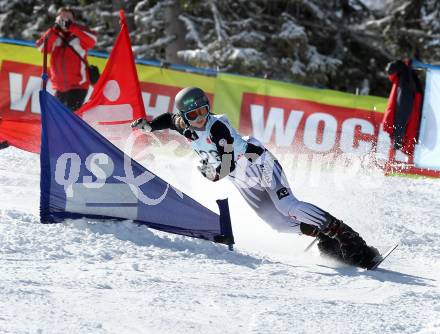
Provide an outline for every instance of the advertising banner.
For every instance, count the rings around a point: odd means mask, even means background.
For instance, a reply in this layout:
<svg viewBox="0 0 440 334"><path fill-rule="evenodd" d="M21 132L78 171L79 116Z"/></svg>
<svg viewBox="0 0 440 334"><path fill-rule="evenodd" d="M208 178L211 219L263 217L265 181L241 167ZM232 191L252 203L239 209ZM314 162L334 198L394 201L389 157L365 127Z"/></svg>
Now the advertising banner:
<svg viewBox="0 0 440 334"><path fill-rule="evenodd" d="M249 77L238 75L208 72L203 74L156 65L140 60L136 65L142 101L148 120L165 112L174 112L174 97L180 89L190 86L200 87L206 92L212 104L212 111L217 114L226 114L232 123L244 135L252 135L269 147L289 152L325 155L330 153L335 155L348 154L360 156L369 155L383 163L390 159L390 140L388 134L382 130L380 125L387 102L386 98L367 96L362 96L325 89L313 88L290 83ZM40 145L40 112L38 92L42 85L41 75L42 55L31 43L0 40L0 140L7 140L10 145L29 151L38 153ZM423 170L419 170L413 166L404 166L408 159L398 151L390 160L393 164L396 160L404 173L424 174ZM158 139L175 140L181 144L185 140L173 131L162 131L157 133ZM89 62L104 70L107 59L95 56L89 56ZM92 120L103 125L118 122L120 119L109 119L106 115L106 120ZM51 92L50 79L47 90ZM92 95L92 87L88 95ZM420 166L425 166L418 160Z"/></svg>
<svg viewBox="0 0 440 334"><path fill-rule="evenodd" d="M363 155L378 150L378 140L381 136L380 124L386 104L386 99L377 97L359 96L328 90L312 88L272 80L258 79L234 75L220 74L217 79L214 108L216 112L227 113L241 132L255 137L267 145L296 152L315 153L321 154L330 153L347 153Z"/></svg>
<svg viewBox="0 0 440 334"><path fill-rule="evenodd" d="M42 60L40 53L37 49L31 47L0 43L0 59L1 63L0 72L0 138L9 142L9 144L28 151L35 152L39 152L40 114L40 109L38 95L38 91L41 86L41 71L40 64Z"/></svg>

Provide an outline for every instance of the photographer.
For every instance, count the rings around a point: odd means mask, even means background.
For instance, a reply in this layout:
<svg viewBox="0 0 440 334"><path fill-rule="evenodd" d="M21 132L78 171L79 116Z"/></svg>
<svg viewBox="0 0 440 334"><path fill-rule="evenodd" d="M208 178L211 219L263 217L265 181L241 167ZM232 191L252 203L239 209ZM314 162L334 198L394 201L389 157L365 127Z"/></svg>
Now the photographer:
<svg viewBox="0 0 440 334"><path fill-rule="evenodd" d="M89 73L87 63L87 51L95 46L96 40L96 34L86 27L75 23L75 16L73 10L68 7L63 7L58 10L54 25L49 29L45 33L37 42L37 47L44 53L44 45L46 40L47 46L47 52L51 54L49 74L56 97L73 111L79 109L83 103L90 85Z"/></svg>

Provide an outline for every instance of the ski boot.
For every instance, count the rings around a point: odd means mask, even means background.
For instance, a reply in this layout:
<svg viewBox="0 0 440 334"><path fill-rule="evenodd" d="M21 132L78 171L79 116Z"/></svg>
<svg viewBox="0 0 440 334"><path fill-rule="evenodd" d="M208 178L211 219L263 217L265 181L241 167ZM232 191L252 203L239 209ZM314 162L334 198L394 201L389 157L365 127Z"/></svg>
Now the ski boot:
<svg viewBox="0 0 440 334"><path fill-rule="evenodd" d="M343 262L344 260L340 245L338 241L329 237L322 233L319 233L317 237L318 241L317 245L320 252L322 254L340 261Z"/></svg>
<svg viewBox="0 0 440 334"><path fill-rule="evenodd" d="M375 263L376 257L380 255L377 249L366 244L362 237L350 227L341 221L328 214L328 222L327 227L321 230L320 232L330 238L337 241L340 247L342 262L355 266L368 269L372 267Z"/></svg>
<svg viewBox="0 0 440 334"><path fill-rule="evenodd" d="M322 254L338 260L340 261L344 261L342 255L339 242L336 240L320 232L319 228L315 226L309 224L301 223L300 226L301 232L306 235L317 238L318 242L317 245L320 252Z"/></svg>

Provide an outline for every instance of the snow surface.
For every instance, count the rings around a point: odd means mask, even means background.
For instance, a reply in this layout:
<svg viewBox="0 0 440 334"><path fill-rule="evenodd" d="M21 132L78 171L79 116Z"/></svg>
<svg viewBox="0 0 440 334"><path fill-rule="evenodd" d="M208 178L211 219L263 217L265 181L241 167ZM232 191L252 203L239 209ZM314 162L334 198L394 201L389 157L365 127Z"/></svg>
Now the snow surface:
<svg viewBox="0 0 440 334"><path fill-rule="evenodd" d="M214 199L229 196L237 250L231 253L224 246L184 237L165 234L126 222L121 223L80 220L54 225L39 225L39 156L11 148L0 151L0 333L328 333L440 333L440 227L439 180L390 177L367 173L349 176L345 173L330 172L322 173L288 170L297 196L329 210L359 231L369 243L384 247L400 240L400 246L379 270L370 272L346 266L320 257L316 248L305 254L301 252L311 240L306 237L275 233L259 220L227 181L212 184L195 174L190 177L179 170L177 177L188 181L184 190L209 207L214 208ZM162 170L163 174L177 173L172 160L160 159L169 166Z"/></svg>

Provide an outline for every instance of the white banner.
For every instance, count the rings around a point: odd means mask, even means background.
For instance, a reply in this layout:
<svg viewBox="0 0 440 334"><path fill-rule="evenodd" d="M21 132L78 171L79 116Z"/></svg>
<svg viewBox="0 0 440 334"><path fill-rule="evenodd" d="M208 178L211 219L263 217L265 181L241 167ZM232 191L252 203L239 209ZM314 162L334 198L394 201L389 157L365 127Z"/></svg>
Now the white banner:
<svg viewBox="0 0 440 334"><path fill-rule="evenodd" d="M440 70L428 69L427 74L426 84L419 139L419 144L416 146L414 160L416 167L423 168L427 168L436 170L440 170Z"/></svg>

